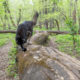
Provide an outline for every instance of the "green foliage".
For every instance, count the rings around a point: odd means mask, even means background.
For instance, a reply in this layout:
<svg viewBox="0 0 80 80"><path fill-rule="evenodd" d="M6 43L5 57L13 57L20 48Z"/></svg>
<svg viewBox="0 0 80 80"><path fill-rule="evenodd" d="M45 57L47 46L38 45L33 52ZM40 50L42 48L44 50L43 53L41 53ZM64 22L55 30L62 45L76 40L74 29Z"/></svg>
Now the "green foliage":
<svg viewBox="0 0 80 80"><path fill-rule="evenodd" d="M79 41L78 31L78 27L76 23L75 25L73 21L71 18L67 18L66 22L67 24L70 29L72 37L73 47L73 53L74 51L74 50L79 53L80 50L78 49L80 48ZM75 34L76 34L76 35L75 36Z"/></svg>
<svg viewBox="0 0 80 80"><path fill-rule="evenodd" d="M47 30L43 25L41 29L38 27L40 26L38 26L34 28L34 32L36 30L42 31L41 30Z"/></svg>
<svg viewBox="0 0 80 80"><path fill-rule="evenodd" d="M59 17L60 13L61 12L56 12L54 13L49 13L45 15L42 15L42 20L40 20L44 22L46 18L47 20L53 18L55 19Z"/></svg>
<svg viewBox="0 0 80 80"><path fill-rule="evenodd" d="M54 3L57 4L59 1L60 0L50 0Z"/></svg>
<svg viewBox="0 0 80 80"><path fill-rule="evenodd" d="M8 39L6 38L2 39L0 39L0 47L4 45L8 42Z"/></svg>
<svg viewBox="0 0 80 80"><path fill-rule="evenodd" d="M73 56L74 56L73 53L73 42L72 41L73 39L71 35L56 35L58 36L54 36L56 37L56 41L58 45L59 50L65 52L70 55ZM78 42L76 47L77 55L78 56L80 56L80 35L79 35L75 37L76 42ZM78 37L79 37L79 38L78 39Z"/></svg>
<svg viewBox="0 0 80 80"><path fill-rule="evenodd" d="M10 51L9 54L9 65L7 69L5 70L7 70L7 74L11 77L15 77L15 79L17 75L16 70L16 64L15 60L17 51L16 46L15 40L12 40L13 46Z"/></svg>
<svg viewBox="0 0 80 80"><path fill-rule="evenodd" d="M4 5L5 0L0 0L0 16L4 16L5 12L4 11L4 7L5 3Z"/></svg>
<svg viewBox="0 0 80 80"><path fill-rule="evenodd" d="M71 32L72 35L76 33L78 33L78 28L77 24L74 24L72 19L68 18L67 17L66 22L67 26L70 28Z"/></svg>
<svg viewBox="0 0 80 80"><path fill-rule="evenodd" d="M14 36L14 34L0 34L0 46L2 46L9 42L9 40L13 38Z"/></svg>

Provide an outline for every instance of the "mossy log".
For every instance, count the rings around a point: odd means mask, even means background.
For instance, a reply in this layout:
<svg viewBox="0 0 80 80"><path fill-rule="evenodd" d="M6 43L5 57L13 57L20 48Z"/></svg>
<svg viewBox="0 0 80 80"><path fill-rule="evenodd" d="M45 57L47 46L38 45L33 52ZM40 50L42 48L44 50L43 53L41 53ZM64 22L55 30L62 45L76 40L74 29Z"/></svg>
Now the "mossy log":
<svg viewBox="0 0 80 80"><path fill-rule="evenodd" d="M19 76L20 80L80 80L80 61L76 60L78 59L73 58L70 56L61 52L54 48L53 44L54 44L52 40L48 41L47 42L48 45L46 46L42 45L42 43L43 41L44 43L45 39L46 38L47 39L48 39L48 35L47 33L38 33L34 35L31 40L32 44L33 45L29 45L27 46L28 50L29 51L23 52L20 50L18 50L18 52L17 57L18 61L17 63ZM37 40L37 39L41 40L42 41L40 46L40 43L35 44ZM44 35L44 36L45 38L43 38L41 39L44 39L44 40L42 40L40 39L39 38L39 37L43 37L43 36L40 35ZM45 35L43 34L47 34Z"/></svg>

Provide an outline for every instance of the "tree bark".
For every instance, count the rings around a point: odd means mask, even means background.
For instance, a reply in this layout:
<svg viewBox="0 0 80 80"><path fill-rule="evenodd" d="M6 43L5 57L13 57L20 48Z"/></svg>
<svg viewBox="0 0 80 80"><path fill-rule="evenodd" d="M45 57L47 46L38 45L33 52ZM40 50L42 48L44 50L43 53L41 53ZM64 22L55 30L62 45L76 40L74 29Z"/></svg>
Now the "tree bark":
<svg viewBox="0 0 80 80"><path fill-rule="evenodd" d="M76 60L78 59L73 58L70 56L61 52L54 48L54 44L53 40L48 41L46 44L48 45L42 45L44 44L39 45L35 43L33 43L32 44L32 45L27 46L26 44L25 47L29 49L27 50L29 51L23 52L19 49L18 50L17 59L18 71L20 80L80 80L80 61ZM35 39L36 37L36 40L40 38L42 38L41 41L43 41L41 42L45 41L46 35L43 34L45 33L39 33L35 34L31 39L32 39L32 43L33 42L35 41L36 43ZM41 37L45 37L43 38Z"/></svg>

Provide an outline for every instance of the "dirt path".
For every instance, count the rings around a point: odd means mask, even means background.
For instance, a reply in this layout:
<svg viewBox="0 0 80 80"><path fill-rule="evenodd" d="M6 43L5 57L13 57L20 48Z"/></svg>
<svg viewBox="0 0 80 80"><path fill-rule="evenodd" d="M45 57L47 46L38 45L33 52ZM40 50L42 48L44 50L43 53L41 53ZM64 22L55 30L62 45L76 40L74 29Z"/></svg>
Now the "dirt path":
<svg viewBox="0 0 80 80"><path fill-rule="evenodd" d="M0 47L0 80L10 80L8 79L7 79L6 75L6 71L5 70L8 66L8 53L12 45L11 41L10 43L7 44L2 47Z"/></svg>

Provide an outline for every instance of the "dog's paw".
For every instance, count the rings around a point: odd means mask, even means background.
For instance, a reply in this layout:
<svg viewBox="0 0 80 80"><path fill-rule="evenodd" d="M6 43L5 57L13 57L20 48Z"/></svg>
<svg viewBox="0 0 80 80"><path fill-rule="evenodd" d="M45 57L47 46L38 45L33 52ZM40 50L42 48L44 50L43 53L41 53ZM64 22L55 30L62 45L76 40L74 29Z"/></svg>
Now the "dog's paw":
<svg viewBox="0 0 80 80"><path fill-rule="evenodd" d="M21 50L24 51L24 52L28 50L25 48Z"/></svg>

